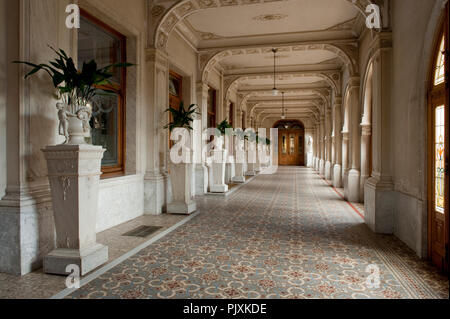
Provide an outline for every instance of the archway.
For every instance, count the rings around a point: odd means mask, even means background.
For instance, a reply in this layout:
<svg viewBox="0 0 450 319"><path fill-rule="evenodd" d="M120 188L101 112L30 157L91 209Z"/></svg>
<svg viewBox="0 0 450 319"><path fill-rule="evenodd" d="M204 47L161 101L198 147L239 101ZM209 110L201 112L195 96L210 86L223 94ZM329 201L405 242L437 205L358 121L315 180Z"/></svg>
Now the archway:
<svg viewBox="0 0 450 319"><path fill-rule="evenodd" d="M436 41L431 70L429 75L428 104L428 250L431 261L444 272L448 272L448 258L449 230L449 201L448 190L450 186L448 172L449 144L449 90L446 86L449 66L445 59L445 54L449 49L448 41L449 37L448 15L449 5L447 2L445 16L438 37Z"/></svg>
<svg viewBox="0 0 450 319"><path fill-rule="evenodd" d="M273 128L278 129L279 147L278 164L284 166L305 166L305 128L302 122L297 120L281 120L276 122Z"/></svg>

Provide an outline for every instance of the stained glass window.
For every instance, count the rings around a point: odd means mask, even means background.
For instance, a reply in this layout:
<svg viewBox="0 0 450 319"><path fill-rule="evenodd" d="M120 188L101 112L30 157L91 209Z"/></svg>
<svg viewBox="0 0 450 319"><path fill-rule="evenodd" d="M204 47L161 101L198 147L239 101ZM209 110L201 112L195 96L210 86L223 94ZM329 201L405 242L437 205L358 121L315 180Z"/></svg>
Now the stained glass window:
<svg viewBox="0 0 450 319"><path fill-rule="evenodd" d="M445 146L445 106L441 106L436 108L435 113L435 175L435 192L436 196L435 201L436 211L444 214L445 200L445 162L444 164Z"/></svg>
<svg viewBox="0 0 450 319"><path fill-rule="evenodd" d="M445 46L445 38L443 37L440 47L439 51L439 55L437 61L435 75L435 83L434 81L435 86L444 83L445 79L445 60L444 56Z"/></svg>
<svg viewBox="0 0 450 319"><path fill-rule="evenodd" d="M290 135L290 155L294 155L295 153L295 135Z"/></svg>

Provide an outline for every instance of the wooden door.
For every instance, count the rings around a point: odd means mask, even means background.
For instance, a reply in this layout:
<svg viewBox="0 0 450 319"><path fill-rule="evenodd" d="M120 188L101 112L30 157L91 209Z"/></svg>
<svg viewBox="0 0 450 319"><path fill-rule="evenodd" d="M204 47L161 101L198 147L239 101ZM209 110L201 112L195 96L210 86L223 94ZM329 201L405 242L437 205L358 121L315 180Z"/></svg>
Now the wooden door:
<svg viewBox="0 0 450 319"><path fill-rule="evenodd" d="M279 130L279 165L294 166L305 166L305 145L304 140L305 138L303 130Z"/></svg>
<svg viewBox="0 0 450 319"><path fill-rule="evenodd" d="M428 114L429 142L429 185L428 189L429 215L428 221L429 227L428 242L429 240L429 256L433 264L437 266L443 273L448 272L449 218L449 143L449 114L448 85L448 39L448 19L445 19L446 22L437 45L433 68L432 78L429 94L429 110ZM448 15L448 3L447 5L447 17Z"/></svg>

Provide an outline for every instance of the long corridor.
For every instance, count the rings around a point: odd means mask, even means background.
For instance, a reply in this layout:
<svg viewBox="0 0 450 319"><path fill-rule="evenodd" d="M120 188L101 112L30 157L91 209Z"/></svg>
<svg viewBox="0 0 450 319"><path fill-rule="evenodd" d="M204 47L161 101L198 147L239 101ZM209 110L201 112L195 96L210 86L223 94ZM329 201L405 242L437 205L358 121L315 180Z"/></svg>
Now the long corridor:
<svg viewBox="0 0 450 319"><path fill-rule="evenodd" d="M448 280L436 274L435 269L419 258L401 242L392 236L375 235L366 227L360 214L352 207L341 199L335 191L310 168L279 168L275 175L260 175L226 199L219 197L205 197L199 200L200 213L188 222L153 244L98 277L66 297L73 298L179 298L203 299L226 298L393 298L449 298Z"/></svg>

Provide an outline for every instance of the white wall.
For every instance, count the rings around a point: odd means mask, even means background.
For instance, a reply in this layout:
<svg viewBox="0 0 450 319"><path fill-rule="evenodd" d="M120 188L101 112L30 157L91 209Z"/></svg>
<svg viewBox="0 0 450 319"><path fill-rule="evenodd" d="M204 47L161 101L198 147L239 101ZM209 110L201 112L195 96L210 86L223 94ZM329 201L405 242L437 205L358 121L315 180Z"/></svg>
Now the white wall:
<svg viewBox="0 0 450 319"><path fill-rule="evenodd" d="M4 192L6 185L6 125L6 68L7 64L6 57L6 38L7 34L6 21L6 14L7 14L5 5L7 0L0 0L0 198L4 196Z"/></svg>
<svg viewBox="0 0 450 319"><path fill-rule="evenodd" d="M395 224L395 235L422 256L426 256L427 230L427 204L426 185L427 119L426 84L428 73L421 73L422 69L427 69L430 64L430 58L423 53L429 51L434 33L425 35L431 24L436 24L435 18L431 19L431 14L436 3L443 1L426 0L392 1L393 41L393 84L392 93L391 128L393 142L391 152L393 156L394 178L396 197Z"/></svg>

